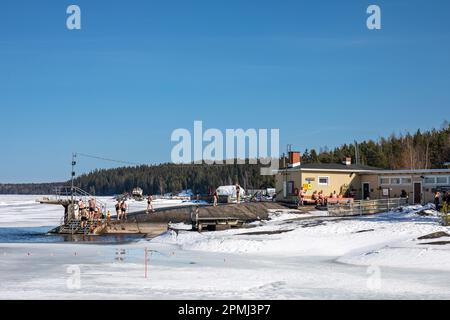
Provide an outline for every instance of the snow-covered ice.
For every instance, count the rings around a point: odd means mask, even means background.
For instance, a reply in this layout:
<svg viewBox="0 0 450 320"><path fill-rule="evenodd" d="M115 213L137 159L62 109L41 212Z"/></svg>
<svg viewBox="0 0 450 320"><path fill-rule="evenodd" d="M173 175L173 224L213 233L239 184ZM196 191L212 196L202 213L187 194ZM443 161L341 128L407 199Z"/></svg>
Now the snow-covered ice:
<svg viewBox="0 0 450 320"><path fill-rule="evenodd" d="M439 299L450 299L450 244L445 244L450 238L418 240L421 236L440 231L450 233L449 228L440 225L438 214L430 207L407 207L403 212L392 212L368 217L340 218L329 217L326 212L312 212L305 215L293 210L276 210L271 213L271 220L252 223L251 228L199 233L188 231L188 226L179 224L173 226L177 231L169 231L158 237L135 242L104 245L71 243L29 244L20 243L0 244L0 298L7 299L178 299ZM10 197L0 196L0 223L14 226L11 211L18 221L47 222L58 221L59 214L43 207L34 207L29 198L18 196ZM145 278L145 249L150 251L148 262L148 278ZM78 274L75 270L80 270L79 287L71 285ZM430 216L416 215L424 209ZM443 240L443 245L425 244Z"/></svg>

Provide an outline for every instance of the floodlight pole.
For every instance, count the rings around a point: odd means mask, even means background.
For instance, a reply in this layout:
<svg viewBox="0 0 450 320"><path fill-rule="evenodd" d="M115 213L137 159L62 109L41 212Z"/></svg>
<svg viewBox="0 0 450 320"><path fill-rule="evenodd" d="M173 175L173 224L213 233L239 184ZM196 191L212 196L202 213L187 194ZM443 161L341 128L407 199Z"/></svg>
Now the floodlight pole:
<svg viewBox="0 0 450 320"><path fill-rule="evenodd" d="M72 206L74 203L74 186L75 168L76 162L75 160L77 155L76 153L72 153L72 163L71 180L71 200Z"/></svg>

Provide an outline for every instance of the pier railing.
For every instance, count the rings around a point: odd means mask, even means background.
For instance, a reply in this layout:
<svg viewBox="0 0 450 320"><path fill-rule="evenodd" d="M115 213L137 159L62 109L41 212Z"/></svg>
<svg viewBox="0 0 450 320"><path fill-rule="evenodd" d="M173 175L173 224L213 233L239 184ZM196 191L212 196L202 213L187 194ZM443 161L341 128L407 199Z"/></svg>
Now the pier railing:
<svg viewBox="0 0 450 320"><path fill-rule="evenodd" d="M330 216L348 216L367 215L385 212L387 212L405 205L408 203L406 198L395 198L391 199L367 200L358 200L350 202L345 203L327 204L328 211Z"/></svg>
<svg viewBox="0 0 450 320"><path fill-rule="evenodd" d="M55 195L57 200L69 200L72 194L74 198L74 202L76 202L76 204L79 199L81 199L86 202L88 199L93 198L97 201L95 202L100 205L102 209L106 209L106 203L103 202L99 200L94 196L90 194L82 189L74 186L75 187L67 186L61 186L63 187L59 187L55 188Z"/></svg>

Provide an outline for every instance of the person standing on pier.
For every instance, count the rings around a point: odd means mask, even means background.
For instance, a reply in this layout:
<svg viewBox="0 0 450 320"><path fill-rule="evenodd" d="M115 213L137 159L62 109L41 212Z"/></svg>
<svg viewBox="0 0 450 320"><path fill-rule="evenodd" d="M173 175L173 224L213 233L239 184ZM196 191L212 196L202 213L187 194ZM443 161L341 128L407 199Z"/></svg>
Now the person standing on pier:
<svg viewBox="0 0 450 320"><path fill-rule="evenodd" d="M94 198L91 198L89 201L89 217L90 219L94 219L96 211L97 205L96 207L96 202Z"/></svg>
<svg viewBox="0 0 450 320"><path fill-rule="evenodd" d="M88 220L86 211L86 207L84 202L81 198L79 201L79 208L81 217L80 220L81 220L80 227L84 230L86 226Z"/></svg>
<svg viewBox="0 0 450 320"><path fill-rule="evenodd" d="M79 212L81 217L85 215L86 207L84 202L83 199L80 198L78 205L79 207Z"/></svg>
<svg viewBox="0 0 450 320"><path fill-rule="evenodd" d="M148 195L147 202L147 215L150 212L155 212L155 210L154 210L152 202L153 202L153 198L152 195Z"/></svg>
<svg viewBox="0 0 450 320"><path fill-rule="evenodd" d="M240 187L238 183L236 183L236 190L237 204L241 203L240 202Z"/></svg>
<svg viewBox="0 0 450 320"><path fill-rule="evenodd" d="M121 218L121 212L122 214L121 207L121 203L120 199L117 199L117 202L115 206L117 218L118 222Z"/></svg>
<svg viewBox="0 0 450 320"><path fill-rule="evenodd" d="M126 222L127 218L127 205L126 200L125 198L122 202L121 207L122 215L122 217Z"/></svg>

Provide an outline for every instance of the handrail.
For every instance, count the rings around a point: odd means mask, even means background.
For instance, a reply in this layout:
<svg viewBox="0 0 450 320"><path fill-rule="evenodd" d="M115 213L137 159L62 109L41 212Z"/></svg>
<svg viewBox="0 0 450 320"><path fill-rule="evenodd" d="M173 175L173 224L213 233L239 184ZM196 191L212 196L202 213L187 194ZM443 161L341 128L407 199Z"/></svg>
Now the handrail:
<svg viewBox="0 0 450 320"><path fill-rule="evenodd" d="M388 198L390 199L367 200L355 200L354 202L344 203L331 203L326 206L330 215L335 216L346 216L372 214L390 211L391 210L407 204L407 199L403 198Z"/></svg>
<svg viewBox="0 0 450 320"><path fill-rule="evenodd" d="M73 188L70 186L63 186L61 187L56 187L55 190L56 198L58 199L71 197L72 195L76 198L93 198L97 201L96 202L100 204L102 208L106 210L107 206L106 205L103 201L99 200L94 196L82 189L74 186Z"/></svg>

